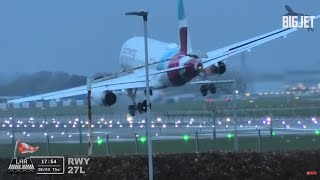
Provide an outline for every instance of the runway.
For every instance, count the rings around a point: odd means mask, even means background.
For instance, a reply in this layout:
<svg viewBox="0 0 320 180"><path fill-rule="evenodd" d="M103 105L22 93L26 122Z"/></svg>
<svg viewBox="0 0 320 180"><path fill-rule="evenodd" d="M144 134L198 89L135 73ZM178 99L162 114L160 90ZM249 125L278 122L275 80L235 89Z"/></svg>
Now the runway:
<svg viewBox="0 0 320 180"><path fill-rule="evenodd" d="M64 117L62 121L54 118L49 120L30 118L21 118L19 120L8 117L0 119L1 124L0 129L0 144L6 144L11 143L14 139L18 138L23 141L28 142L47 142L47 135L52 143L79 143L81 140L84 144L88 140L87 136L88 128L87 122L73 117ZM153 140L177 140L182 139L185 134L191 139L195 138L197 133L199 139L209 139L214 137L214 131L216 138L225 138L234 136L234 124L231 118L216 118L216 121L210 120L210 117L188 117L176 118L169 119L153 118L152 125L152 132ZM239 137L257 137L260 129L260 136L270 136L272 128L274 135L286 136L284 135L305 135L319 133L320 126L317 121L318 117L306 118L272 118L267 117L253 118L237 118L237 133ZM105 120L101 118L93 121L92 130L93 128L93 139L95 140L99 138L105 141L108 133L108 141L135 141L135 136L139 140L141 136L146 136L146 122L142 119Z"/></svg>

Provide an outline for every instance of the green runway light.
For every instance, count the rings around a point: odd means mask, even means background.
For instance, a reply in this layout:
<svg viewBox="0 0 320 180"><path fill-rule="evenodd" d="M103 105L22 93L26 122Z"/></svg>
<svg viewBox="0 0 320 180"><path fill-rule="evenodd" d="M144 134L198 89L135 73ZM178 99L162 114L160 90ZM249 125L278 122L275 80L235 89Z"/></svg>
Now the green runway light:
<svg viewBox="0 0 320 180"><path fill-rule="evenodd" d="M275 136L275 132L272 132L272 136Z"/></svg>
<svg viewBox="0 0 320 180"><path fill-rule="evenodd" d="M103 143L103 140L99 138L97 140L97 144L100 145Z"/></svg>
<svg viewBox="0 0 320 180"><path fill-rule="evenodd" d="M318 134L319 136L320 132L319 130L315 130L314 132L317 136Z"/></svg>
<svg viewBox="0 0 320 180"><path fill-rule="evenodd" d="M183 138L184 141L188 141L189 140L189 136L188 135L184 135Z"/></svg>
<svg viewBox="0 0 320 180"><path fill-rule="evenodd" d="M147 138L144 136L143 135L140 139L141 143L145 144L144 143L146 142Z"/></svg>
<svg viewBox="0 0 320 180"><path fill-rule="evenodd" d="M227 139L228 137L229 139L232 138L232 134L230 133L228 133L227 135Z"/></svg>

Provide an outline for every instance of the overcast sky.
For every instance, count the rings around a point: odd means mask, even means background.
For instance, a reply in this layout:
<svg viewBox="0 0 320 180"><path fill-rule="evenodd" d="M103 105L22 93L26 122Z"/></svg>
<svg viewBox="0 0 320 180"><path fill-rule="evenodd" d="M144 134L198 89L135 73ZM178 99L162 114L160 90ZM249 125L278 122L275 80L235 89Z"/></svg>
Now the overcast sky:
<svg viewBox="0 0 320 180"><path fill-rule="evenodd" d="M10 74L25 72L30 73L43 70L54 71L63 71L85 75L92 75L97 72L115 72L120 70L119 59L120 49L124 41L133 36L141 36L143 32L141 19L124 16L124 12L143 9L149 11L149 37L168 42L178 42L177 4L175 0L0 0L0 49L1 73ZM204 52L228 45L280 28L283 13L286 13L284 5L289 4L298 12L310 14L320 14L320 1L316 0L303 1L299 0L292 0L288 1L280 0L185 0L186 9L192 36L193 50L200 50ZM248 70L260 73L271 72L278 72L295 69L319 68L320 60L319 50L320 44L320 21L317 21L315 33L304 30L289 35L287 39L279 39L253 49L251 53L247 55ZM240 55L228 59L227 63L233 68L240 68Z"/></svg>

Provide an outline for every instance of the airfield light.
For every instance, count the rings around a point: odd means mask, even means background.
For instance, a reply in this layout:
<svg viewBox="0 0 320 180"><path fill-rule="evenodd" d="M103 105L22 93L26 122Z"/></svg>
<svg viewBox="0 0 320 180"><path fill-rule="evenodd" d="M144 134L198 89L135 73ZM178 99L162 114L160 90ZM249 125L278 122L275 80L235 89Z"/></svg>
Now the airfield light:
<svg viewBox="0 0 320 180"><path fill-rule="evenodd" d="M184 142L185 141L188 141L189 139L189 137L186 133L183 137Z"/></svg>
<svg viewBox="0 0 320 180"><path fill-rule="evenodd" d="M151 127L154 128L154 124L152 124Z"/></svg>
<svg viewBox="0 0 320 180"><path fill-rule="evenodd" d="M231 139L232 138L232 134L230 133L228 133L227 136L228 139Z"/></svg>
<svg viewBox="0 0 320 180"><path fill-rule="evenodd" d="M31 134L27 134L27 137L31 136L29 135Z"/></svg>
<svg viewBox="0 0 320 180"><path fill-rule="evenodd" d="M230 122L230 117L229 117L225 120L228 122Z"/></svg>
<svg viewBox="0 0 320 180"><path fill-rule="evenodd" d="M55 136L51 136L51 139L55 138L53 137Z"/></svg>
<svg viewBox="0 0 320 180"><path fill-rule="evenodd" d="M157 118L157 121L160 122L161 122L161 118Z"/></svg>
<svg viewBox="0 0 320 180"><path fill-rule="evenodd" d="M166 124L165 125L164 123L163 128L166 128Z"/></svg>
<svg viewBox="0 0 320 180"><path fill-rule="evenodd" d="M318 134L319 136L320 132L319 130L315 130L314 132L317 136Z"/></svg>
<svg viewBox="0 0 320 180"><path fill-rule="evenodd" d="M158 136L158 134L155 135Z"/></svg>
<svg viewBox="0 0 320 180"><path fill-rule="evenodd" d="M101 140L100 137L98 137L97 142L98 145L101 145L103 142L102 138Z"/></svg>
<svg viewBox="0 0 320 180"><path fill-rule="evenodd" d="M144 144L145 143L147 139L146 136L141 136L140 138L140 142Z"/></svg>
<svg viewBox="0 0 320 180"><path fill-rule="evenodd" d="M275 132L272 132L272 136L275 136L276 135Z"/></svg>

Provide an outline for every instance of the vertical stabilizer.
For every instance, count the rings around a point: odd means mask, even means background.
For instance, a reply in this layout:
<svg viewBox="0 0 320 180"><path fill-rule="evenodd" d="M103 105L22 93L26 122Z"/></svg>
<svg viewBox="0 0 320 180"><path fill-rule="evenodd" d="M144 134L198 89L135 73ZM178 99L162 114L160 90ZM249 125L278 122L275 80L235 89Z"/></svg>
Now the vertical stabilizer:
<svg viewBox="0 0 320 180"><path fill-rule="evenodd" d="M180 52L183 54L187 54L191 52L192 52L191 40L190 39L190 34L188 31L188 25L185 11L184 7L184 3L183 0L178 0L178 11L179 27L180 45Z"/></svg>

